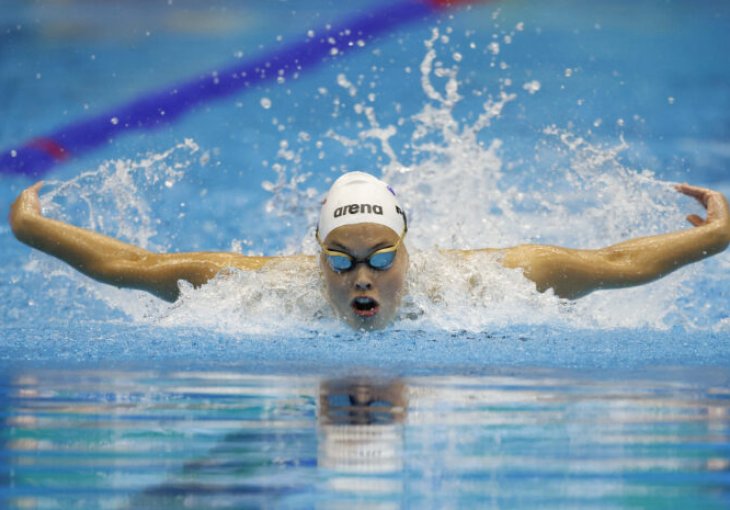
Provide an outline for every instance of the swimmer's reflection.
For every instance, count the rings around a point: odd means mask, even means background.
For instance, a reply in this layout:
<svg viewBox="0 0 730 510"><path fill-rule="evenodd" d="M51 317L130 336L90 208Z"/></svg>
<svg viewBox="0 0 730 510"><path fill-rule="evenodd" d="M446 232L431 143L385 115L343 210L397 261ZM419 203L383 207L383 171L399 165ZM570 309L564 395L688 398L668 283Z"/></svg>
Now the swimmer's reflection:
<svg viewBox="0 0 730 510"><path fill-rule="evenodd" d="M406 387L401 380L379 380L371 378L346 378L324 382L320 387L319 418L318 466L323 469L328 488L345 495L362 495L393 496L404 492L402 483L404 432L403 428L408 402ZM387 502L380 500L380 507Z"/></svg>
<svg viewBox="0 0 730 510"><path fill-rule="evenodd" d="M262 406L259 421L267 425L262 427L250 426L225 434L217 444L205 454L185 463L177 473L172 473L164 482L147 488L133 497L128 508L175 508L227 506L244 507L266 507L269 501L296 498L311 491L311 475L318 478L332 497L317 502L316 508L339 508L349 500L365 504L370 497L377 499L377 508L395 508L403 491L401 476L403 464L403 426L408 401L406 387L402 381L352 377L314 381L314 385L300 389L297 394L298 404L293 407L291 395L271 401L270 405ZM305 418L312 418L311 405L316 403L316 422L305 425ZM296 407L301 414L292 414Z"/></svg>
<svg viewBox="0 0 730 510"><path fill-rule="evenodd" d="M370 378L347 378L324 381L320 386L320 407L319 420L321 425L357 425L392 424L402 422L405 416L407 401L404 382L397 380L390 380L380 381Z"/></svg>

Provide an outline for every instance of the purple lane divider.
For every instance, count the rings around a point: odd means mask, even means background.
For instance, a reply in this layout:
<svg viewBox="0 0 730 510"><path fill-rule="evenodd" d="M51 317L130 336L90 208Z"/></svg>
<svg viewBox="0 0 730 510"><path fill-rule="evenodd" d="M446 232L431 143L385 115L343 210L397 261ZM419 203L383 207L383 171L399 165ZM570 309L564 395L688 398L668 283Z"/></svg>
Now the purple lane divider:
<svg viewBox="0 0 730 510"><path fill-rule="evenodd" d="M326 30L317 31L314 37L307 37L302 41L290 43L269 53L243 61L215 73L209 73L201 77L141 96L127 104L116 107L96 116L66 125L56 131L33 139L16 148L11 148L0 154L0 173L39 177L50 171L56 164L88 152L127 132L157 128L171 123L196 106L215 99L223 98L278 77L306 71L337 56L345 55L382 34L408 23L419 20L463 0L402 0L379 8Z"/></svg>

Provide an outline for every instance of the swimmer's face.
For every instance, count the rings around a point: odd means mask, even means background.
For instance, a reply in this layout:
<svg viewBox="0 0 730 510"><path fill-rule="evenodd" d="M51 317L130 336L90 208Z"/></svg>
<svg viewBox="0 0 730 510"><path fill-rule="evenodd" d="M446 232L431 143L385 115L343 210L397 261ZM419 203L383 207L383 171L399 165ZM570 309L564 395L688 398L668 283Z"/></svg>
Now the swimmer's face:
<svg viewBox="0 0 730 510"><path fill-rule="evenodd" d="M355 329L379 329L384 327L395 317L405 286L405 281L408 264L408 254L402 242L397 250L394 262L388 269L380 270L372 268L365 262L356 263L353 268L347 271L337 272L330 267L323 252L320 256L320 266L323 273L329 300L338 315ZM364 260L376 251L393 246L399 241L399 235L389 228L379 224L365 223L338 227L329 233L323 244L327 249L345 253L358 260Z"/></svg>

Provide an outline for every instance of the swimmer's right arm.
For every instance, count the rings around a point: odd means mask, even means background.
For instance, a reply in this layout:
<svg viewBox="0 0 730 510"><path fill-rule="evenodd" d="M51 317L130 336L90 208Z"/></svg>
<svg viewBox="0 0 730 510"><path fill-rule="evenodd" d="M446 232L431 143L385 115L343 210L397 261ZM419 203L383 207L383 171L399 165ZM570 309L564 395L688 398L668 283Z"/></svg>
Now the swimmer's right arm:
<svg viewBox="0 0 730 510"><path fill-rule="evenodd" d="M132 288L146 291L168 301L175 301L179 295L178 280L185 280L197 287L204 284L220 272L228 268L257 270L267 263L269 257L249 257L234 253L207 252L158 254L104 235L43 216L38 193L43 184L39 182L23 191L12 205L10 212L10 225L17 239L30 246L58 258L84 274L101 282L121 287Z"/></svg>

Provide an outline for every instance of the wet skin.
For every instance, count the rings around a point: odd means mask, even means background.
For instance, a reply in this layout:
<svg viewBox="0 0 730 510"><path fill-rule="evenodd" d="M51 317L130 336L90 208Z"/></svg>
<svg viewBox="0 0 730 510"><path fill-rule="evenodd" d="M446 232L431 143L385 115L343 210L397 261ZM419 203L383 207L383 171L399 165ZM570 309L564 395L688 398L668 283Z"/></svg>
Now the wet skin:
<svg viewBox="0 0 730 510"><path fill-rule="evenodd" d="M599 289L623 288L652 282L686 265L721 252L730 245L730 205L721 192L680 183L676 191L695 198L707 210L706 219L694 214L687 217L693 228L631 239L599 249L578 249L555 246L526 244L509 248L474 250L450 250L466 258L475 251L500 252L504 267L521 270L524 276L533 281L540 293L550 289L563 299L577 299ZM115 286L144 290L171 302L179 297L179 281L184 280L197 287L203 285L218 274L232 268L243 270L260 270L273 260L283 260L292 265L310 259L308 255L277 257L247 256L236 253L210 252L175 253L155 253L104 235L43 216L38 192L43 183L39 182L23 191L12 205L9 218L12 231L20 241L57 258L90 277ZM355 329L383 328L395 315L404 290L408 257L405 247L400 245L392 268L379 272L360 262L349 272L335 273L320 254L320 264L328 298L337 314ZM399 235L382 225L365 223L340 227L330 232L324 242L325 248L346 252L360 261L380 249L395 245Z"/></svg>
<svg viewBox="0 0 730 510"><path fill-rule="evenodd" d="M329 300L337 315L354 328L370 330L384 328L394 318L404 292L408 262L408 254L402 242L397 251L395 261L389 269L383 270L372 269L366 262L357 263L352 270L338 273L331 269L323 252L320 256L320 264ZM393 246L398 242L399 236L391 229L382 225L370 223L341 226L329 233L323 244L328 249L345 253L359 260L365 259L375 251Z"/></svg>

